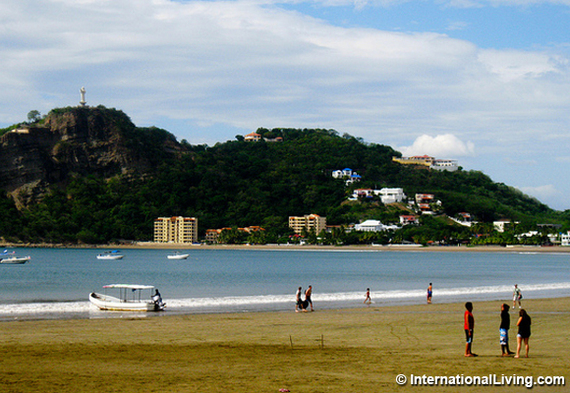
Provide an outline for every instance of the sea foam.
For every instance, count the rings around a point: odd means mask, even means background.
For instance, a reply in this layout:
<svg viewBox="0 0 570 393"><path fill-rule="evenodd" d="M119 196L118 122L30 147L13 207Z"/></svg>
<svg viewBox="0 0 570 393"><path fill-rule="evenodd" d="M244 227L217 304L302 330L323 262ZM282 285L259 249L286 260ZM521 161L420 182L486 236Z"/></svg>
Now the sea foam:
<svg viewBox="0 0 570 393"><path fill-rule="evenodd" d="M277 294L275 295L212 297L171 299L165 296L168 311L174 311L179 313L208 312L248 311L263 310L283 310L294 306L294 294ZM72 314L88 317L97 316L101 314L110 314L97 310L89 301L77 301L73 302L61 302L0 304L0 319L11 319L19 317L42 318L65 318ZM446 303L468 299L475 300L510 299L513 287L505 285L499 286L489 286L446 288L434 288L434 298L437 302ZM423 290L390 290L371 292L372 300L377 304L413 304L423 302L427 293ZM312 297L313 302L321 308L346 307L353 307L364 300L364 292L351 292L321 293L315 292ZM518 284L527 298L570 296L570 282L526 285L522 283Z"/></svg>

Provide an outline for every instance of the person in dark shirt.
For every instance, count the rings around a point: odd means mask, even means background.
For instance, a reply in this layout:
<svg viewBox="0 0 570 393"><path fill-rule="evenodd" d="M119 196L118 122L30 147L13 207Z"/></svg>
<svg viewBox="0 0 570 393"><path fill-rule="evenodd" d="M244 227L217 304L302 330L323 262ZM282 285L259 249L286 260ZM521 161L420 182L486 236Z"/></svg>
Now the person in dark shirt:
<svg viewBox="0 0 570 393"><path fill-rule="evenodd" d="M525 357L529 358L529 340L531 333L531 318L524 309L519 310L519 319L517 322L518 329L517 340L517 350L515 358L519 358L522 344L524 341L526 353Z"/></svg>
<svg viewBox="0 0 570 393"><path fill-rule="evenodd" d="M314 311L313 307L313 303L311 298L312 294L312 287L310 284L305 292L305 303L311 304L310 305L311 311ZM305 309L307 308L307 304L305 304Z"/></svg>
<svg viewBox="0 0 570 393"><path fill-rule="evenodd" d="M509 356L515 353L509 350L508 337L508 331L510 327L509 305L505 303L501 305L501 312L500 317L501 315L500 332L500 343L502 352L502 356Z"/></svg>

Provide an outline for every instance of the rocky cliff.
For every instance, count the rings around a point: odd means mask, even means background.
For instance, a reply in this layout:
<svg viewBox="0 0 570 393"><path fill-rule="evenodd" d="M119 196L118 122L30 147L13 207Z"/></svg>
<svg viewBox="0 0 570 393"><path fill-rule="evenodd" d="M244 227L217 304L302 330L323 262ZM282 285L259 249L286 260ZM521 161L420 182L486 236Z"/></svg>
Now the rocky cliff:
<svg viewBox="0 0 570 393"><path fill-rule="evenodd" d="M151 171L159 159L181 151L180 146L173 135L158 129L138 129L123 112L99 106L95 108L89 107L77 107L52 110L41 124L23 126L7 133L0 137L0 188L9 193L20 208L41 199L51 186L64 183L71 177L77 175L93 175L108 178L118 175L135 176L143 175Z"/></svg>

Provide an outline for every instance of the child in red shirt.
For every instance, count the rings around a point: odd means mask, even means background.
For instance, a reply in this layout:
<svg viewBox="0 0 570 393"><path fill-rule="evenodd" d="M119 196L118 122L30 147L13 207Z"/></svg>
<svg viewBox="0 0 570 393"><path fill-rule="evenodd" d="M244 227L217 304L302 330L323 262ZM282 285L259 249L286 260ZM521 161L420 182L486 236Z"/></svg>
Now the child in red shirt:
<svg viewBox="0 0 570 393"><path fill-rule="evenodd" d="M464 316L464 326L466 339L466 343L465 356L468 357L478 356L472 353L471 348L473 340L474 322L474 318L472 313L473 307L472 302L467 302L465 305L466 310Z"/></svg>

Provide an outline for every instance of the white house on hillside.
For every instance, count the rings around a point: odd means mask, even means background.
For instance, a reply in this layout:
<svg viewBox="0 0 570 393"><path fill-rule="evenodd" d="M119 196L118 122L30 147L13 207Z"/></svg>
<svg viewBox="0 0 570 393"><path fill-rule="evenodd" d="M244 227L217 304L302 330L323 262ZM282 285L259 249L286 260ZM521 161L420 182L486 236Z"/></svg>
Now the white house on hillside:
<svg viewBox="0 0 570 393"><path fill-rule="evenodd" d="M367 220L363 222L355 225L354 228L357 231L376 232L389 230L398 229L398 227L393 225L386 225L382 224L379 220Z"/></svg>
<svg viewBox="0 0 570 393"><path fill-rule="evenodd" d="M352 175L353 171L349 168L346 168L342 170L336 170L332 172L332 177L337 178L349 177Z"/></svg>
<svg viewBox="0 0 570 393"><path fill-rule="evenodd" d="M346 168L342 170L336 170L332 172L332 177L335 178L346 179L346 185L348 185L361 180L361 176L357 174L358 173L349 168Z"/></svg>
<svg viewBox="0 0 570 393"><path fill-rule="evenodd" d="M383 188L379 190L371 189L355 189L352 195L348 200L356 200L359 198L371 198L374 196L379 196L383 204L387 204L399 202L406 198L402 188Z"/></svg>
<svg viewBox="0 0 570 393"><path fill-rule="evenodd" d="M509 219L501 219L503 220L495 221L493 222L493 226L496 231L501 233L505 231L506 227L512 224L518 224L521 222L511 222L511 220Z"/></svg>
<svg viewBox="0 0 570 393"><path fill-rule="evenodd" d="M430 167L435 170L443 170L453 172L458 170L458 164L457 160L443 159L435 159Z"/></svg>
<svg viewBox="0 0 570 393"><path fill-rule="evenodd" d="M381 200L383 204L387 204L399 202L406 198L406 196L403 191L403 188L383 188L375 195L380 195ZM378 190L375 190L375 194L376 192Z"/></svg>

